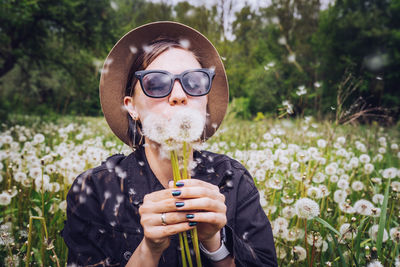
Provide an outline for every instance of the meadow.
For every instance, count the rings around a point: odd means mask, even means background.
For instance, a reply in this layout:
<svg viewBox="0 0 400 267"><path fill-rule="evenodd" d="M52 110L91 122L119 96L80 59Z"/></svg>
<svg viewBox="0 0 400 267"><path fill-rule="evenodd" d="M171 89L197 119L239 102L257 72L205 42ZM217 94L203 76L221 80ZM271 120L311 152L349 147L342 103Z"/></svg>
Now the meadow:
<svg viewBox="0 0 400 267"><path fill-rule="evenodd" d="M317 122L310 117L299 119L262 119L258 121L240 121L228 118L217 132L205 145L206 150L226 154L242 163L252 175L260 193L260 202L272 225L279 266L400 266L400 200L400 161L399 126L383 127L377 124L338 126L328 121ZM66 266L67 249L60 234L66 215L66 196L74 179L85 170L97 166L110 155L117 153L129 154L131 150L112 134L103 118L60 118L52 122L42 122L40 118L17 116L10 123L1 125L0 138L0 266Z"/></svg>

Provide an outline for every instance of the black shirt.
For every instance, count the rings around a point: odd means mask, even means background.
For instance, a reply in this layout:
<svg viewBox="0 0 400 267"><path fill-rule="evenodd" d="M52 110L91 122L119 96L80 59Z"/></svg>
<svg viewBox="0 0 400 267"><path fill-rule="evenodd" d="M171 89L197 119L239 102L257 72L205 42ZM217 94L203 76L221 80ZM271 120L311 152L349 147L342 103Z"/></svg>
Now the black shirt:
<svg viewBox="0 0 400 267"><path fill-rule="evenodd" d="M67 219L61 234L69 249L68 258L68 264L102 266L125 266L129 259L143 238L143 229L140 223L139 207L145 195L152 192L164 189L150 168L145 155L144 148L142 147L127 156L119 154L108 158L101 166L89 170L83 173L76 178L67 196ZM228 249L235 259L236 266L277 266L276 253L270 224L259 202L259 194L253 180L245 168L238 162L226 156L204 151L194 151L194 159L198 164L193 171L192 178L202 180L218 186L226 198L225 202L227 207L227 225L221 230L222 237ZM173 235L170 245L164 252L160 259L159 266L181 266L178 235ZM211 262L202 255L202 262L204 266L212 266Z"/></svg>

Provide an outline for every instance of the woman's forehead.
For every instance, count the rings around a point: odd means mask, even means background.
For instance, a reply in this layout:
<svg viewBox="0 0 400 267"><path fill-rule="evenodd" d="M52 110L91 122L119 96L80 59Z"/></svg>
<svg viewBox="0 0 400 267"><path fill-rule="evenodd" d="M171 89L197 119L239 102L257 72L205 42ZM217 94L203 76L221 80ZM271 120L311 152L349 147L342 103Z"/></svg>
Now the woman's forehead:
<svg viewBox="0 0 400 267"><path fill-rule="evenodd" d="M180 48L175 48L173 47L166 50L155 58L147 67L146 70L157 69L167 70L173 73L179 73L188 69L201 68L201 65L192 51Z"/></svg>

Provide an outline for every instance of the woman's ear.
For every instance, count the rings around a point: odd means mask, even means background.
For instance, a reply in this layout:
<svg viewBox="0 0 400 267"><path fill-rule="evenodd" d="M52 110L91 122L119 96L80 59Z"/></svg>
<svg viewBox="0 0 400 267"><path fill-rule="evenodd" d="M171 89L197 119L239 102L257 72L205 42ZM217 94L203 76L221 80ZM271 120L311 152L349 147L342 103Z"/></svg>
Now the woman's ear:
<svg viewBox="0 0 400 267"><path fill-rule="evenodd" d="M129 96L125 96L124 99L124 107L130 115L134 121L139 119L139 116L136 110L136 108L133 102L133 98Z"/></svg>

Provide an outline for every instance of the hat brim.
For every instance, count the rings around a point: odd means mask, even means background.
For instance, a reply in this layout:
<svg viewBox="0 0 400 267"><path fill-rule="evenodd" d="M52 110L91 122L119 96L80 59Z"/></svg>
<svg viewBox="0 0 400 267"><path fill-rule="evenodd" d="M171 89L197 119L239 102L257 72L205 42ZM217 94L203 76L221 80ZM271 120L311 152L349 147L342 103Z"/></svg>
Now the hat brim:
<svg viewBox="0 0 400 267"><path fill-rule="evenodd" d="M215 75L209 95L208 100L208 109L209 115L207 118L206 129L204 138L207 139L213 135L221 123L225 115L229 99L229 94L228 83L224 67L220 57L216 49L206 37L196 30L181 23L166 21L160 21L147 24L134 29L129 32L120 39L112 49L106 59L101 72L100 84L99 89L101 106L104 115L109 126L116 136L129 146L131 143L128 134L128 124L127 113L123 105L123 100L125 96L125 89L130 69L137 56L148 43L161 36L184 40L189 42L189 50L194 51L203 68L215 68Z"/></svg>

